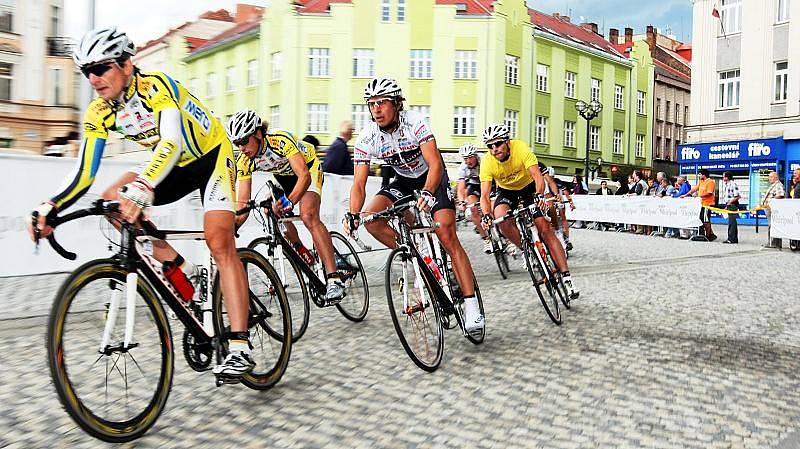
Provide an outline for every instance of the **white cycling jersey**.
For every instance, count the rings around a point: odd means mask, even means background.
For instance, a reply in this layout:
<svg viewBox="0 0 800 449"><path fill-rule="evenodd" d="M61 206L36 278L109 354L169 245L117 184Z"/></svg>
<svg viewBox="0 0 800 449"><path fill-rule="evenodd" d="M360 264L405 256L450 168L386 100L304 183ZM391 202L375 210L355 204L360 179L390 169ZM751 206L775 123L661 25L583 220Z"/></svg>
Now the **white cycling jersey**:
<svg viewBox="0 0 800 449"><path fill-rule="evenodd" d="M480 185L481 183L479 178L480 164L480 159L478 159L478 163L472 168L468 167L466 163L462 162L459 167L457 174L457 181L461 181L464 180L466 184L471 185Z"/></svg>
<svg viewBox="0 0 800 449"><path fill-rule="evenodd" d="M411 111L403 111L399 112L399 125L392 133L382 132L375 121L369 123L362 129L354 146L353 164L369 164L373 158L380 159L393 168L399 176L410 178L418 178L424 175L428 170L428 166L423 157L420 146L434 139L433 134L421 114Z"/></svg>

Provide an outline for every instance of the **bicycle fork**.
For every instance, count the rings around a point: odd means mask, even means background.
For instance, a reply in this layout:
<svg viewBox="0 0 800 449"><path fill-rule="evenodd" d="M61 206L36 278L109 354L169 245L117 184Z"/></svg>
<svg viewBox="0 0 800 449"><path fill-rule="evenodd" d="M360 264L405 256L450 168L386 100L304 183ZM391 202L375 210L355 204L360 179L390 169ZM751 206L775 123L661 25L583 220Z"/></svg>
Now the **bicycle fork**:
<svg viewBox="0 0 800 449"><path fill-rule="evenodd" d="M126 309L125 312L125 330L122 347L119 349L125 350L129 349L133 340L133 331L135 323L135 307L138 279L138 273L134 271L127 274L124 288ZM122 289L115 287L113 290L111 300L108 307L105 325L98 351L104 353L108 352L110 340L117 322L118 314L122 293Z"/></svg>

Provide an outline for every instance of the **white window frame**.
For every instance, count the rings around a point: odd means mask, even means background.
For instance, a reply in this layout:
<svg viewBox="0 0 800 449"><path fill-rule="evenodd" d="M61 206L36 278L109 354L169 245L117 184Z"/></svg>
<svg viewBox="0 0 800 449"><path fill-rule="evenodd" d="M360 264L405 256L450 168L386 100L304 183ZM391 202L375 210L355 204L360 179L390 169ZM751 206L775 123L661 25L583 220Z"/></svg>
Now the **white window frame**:
<svg viewBox="0 0 800 449"><path fill-rule="evenodd" d="M308 77L330 77L330 48L313 47L308 48Z"/></svg>
<svg viewBox="0 0 800 449"><path fill-rule="evenodd" d="M282 56L282 52L276 52L271 54L271 80L280 80L282 76L282 63L283 59Z"/></svg>
<svg viewBox="0 0 800 449"><path fill-rule="evenodd" d="M788 87L788 61L779 61L774 64L775 74L774 80L775 80L773 101L776 103L784 103L787 101ZM780 64L785 68L779 69Z"/></svg>
<svg viewBox="0 0 800 449"><path fill-rule="evenodd" d="M547 116L536 115L536 124L535 143L540 144L548 144L548 123L549 121Z"/></svg>
<svg viewBox="0 0 800 449"><path fill-rule="evenodd" d="M328 131L329 111L327 103L307 103L307 121L306 130L310 133L327 133Z"/></svg>
<svg viewBox="0 0 800 449"><path fill-rule="evenodd" d="M473 50L455 50L455 64L454 79L468 79L472 80L477 79L477 51Z"/></svg>
<svg viewBox="0 0 800 449"><path fill-rule="evenodd" d="M453 123L453 135L458 135L471 136L475 135L475 107L467 106L454 106Z"/></svg>
<svg viewBox="0 0 800 449"><path fill-rule="evenodd" d="M570 98L576 98L576 87L577 73L568 71L565 74L565 97Z"/></svg>
<svg viewBox="0 0 800 449"><path fill-rule="evenodd" d="M575 130L576 122L567 120L564 123L564 147L571 148L576 148L575 143Z"/></svg>
<svg viewBox="0 0 800 449"><path fill-rule="evenodd" d="M405 0L396 0L397 4L396 17L397 23L401 23L405 21L406 13Z"/></svg>
<svg viewBox="0 0 800 449"><path fill-rule="evenodd" d="M624 135L622 130L613 129L612 144L613 154L623 154L622 144Z"/></svg>
<svg viewBox="0 0 800 449"><path fill-rule="evenodd" d="M615 84L615 90L614 105L615 109L624 110L624 86Z"/></svg>
<svg viewBox="0 0 800 449"><path fill-rule="evenodd" d="M270 117L269 124L270 128L280 128L280 105L275 105L270 107Z"/></svg>
<svg viewBox="0 0 800 449"><path fill-rule="evenodd" d="M207 74L206 85L206 97L214 97L217 93L216 89L217 87L217 78L215 72L211 72Z"/></svg>
<svg viewBox="0 0 800 449"><path fill-rule="evenodd" d="M516 56L505 54L505 83L512 85L518 85L519 79L518 72L519 74L519 58Z"/></svg>
<svg viewBox="0 0 800 449"><path fill-rule="evenodd" d="M430 126L431 114L431 109L430 105L413 105L408 107L410 110L416 112L422 116L424 121Z"/></svg>
<svg viewBox="0 0 800 449"><path fill-rule="evenodd" d="M646 92L642 91L637 91L637 113L640 114L644 115L646 113L645 109L646 105Z"/></svg>
<svg viewBox="0 0 800 449"><path fill-rule="evenodd" d="M63 105L65 102L63 97L64 95L64 83L63 68L56 67L51 69L51 75L52 95L51 104L56 105Z"/></svg>
<svg viewBox="0 0 800 449"><path fill-rule="evenodd" d="M351 114L352 120L354 127L355 132L358 133L370 122L371 118L370 111L365 103L358 104L353 104L351 110Z"/></svg>
<svg viewBox="0 0 800 449"><path fill-rule="evenodd" d="M645 135L643 134L637 134L636 137L636 150L635 148L637 158L645 158L644 141Z"/></svg>
<svg viewBox="0 0 800 449"><path fill-rule="evenodd" d="M391 1L389 0L381 0L381 20L384 22L389 22L391 19Z"/></svg>
<svg viewBox="0 0 800 449"><path fill-rule="evenodd" d="M235 66L228 66L226 69L226 82L225 84L226 88L226 92L230 92L235 91L236 87L235 82L236 75L236 71Z"/></svg>
<svg viewBox="0 0 800 449"><path fill-rule="evenodd" d="M518 121L519 114L518 111L506 109L504 113L504 123L509 130L509 134L512 139L517 135Z"/></svg>
<svg viewBox="0 0 800 449"><path fill-rule="evenodd" d="M255 87L258 82L258 59L250 59L247 64L247 87Z"/></svg>
<svg viewBox="0 0 800 449"><path fill-rule="evenodd" d="M721 0L720 19L722 25L719 35L722 35L723 27L725 35L740 33L742 24L742 14L743 4L742 0Z"/></svg>
<svg viewBox="0 0 800 449"><path fill-rule="evenodd" d="M409 78L414 79L432 79L432 49L410 49L409 74L410 74Z"/></svg>
<svg viewBox="0 0 800 449"><path fill-rule="evenodd" d="M734 109L740 107L741 93L741 75L739 69L718 72L718 98L717 105L718 109Z"/></svg>
<svg viewBox="0 0 800 449"><path fill-rule="evenodd" d="M353 50L353 78L370 78L375 76L375 51L371 48L357 48Z"/></svg>
<svg viewBox="0 0 800 449"><path fill-rule="evenodd" d="M199 95L198 88L199 90L199 82L198 78L195 77L188 80L188 88L190 93L194 95Z"/></svg>
<svg viewBox="0 0 800 449"><path fill-rule="evenodd" d="M601 80L595 78L591 78L590 101L601 101L601 93L602 85Z"/></svg>
<svg viewBox="0 0 800 449"><path fill-rule="evenodd" d="M550 67L546 65L542 64L537 64L537 68L536 87L537 91L544 92L549 92L549 73Z"/></svg>
<svg viewBox="0 0 800 449"><path fill-rule="evenodd" d="M599 151L599 147L601 130L600 126L590 125L589 139L589 143L590 151Z"/></svg>
<svg viewBox="0 0 800 449"><path fill-rule="evenodd" d="M789 11L790 11L790 0L777 0L776 11L776 24L784 23L789 21L790 17Z"/></svg>

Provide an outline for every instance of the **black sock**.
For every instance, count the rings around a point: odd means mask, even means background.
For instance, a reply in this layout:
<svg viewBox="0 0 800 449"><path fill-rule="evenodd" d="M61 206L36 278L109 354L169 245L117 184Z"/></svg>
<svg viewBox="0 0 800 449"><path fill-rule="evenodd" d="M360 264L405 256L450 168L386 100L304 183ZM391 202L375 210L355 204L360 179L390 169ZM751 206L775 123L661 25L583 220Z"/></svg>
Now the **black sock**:
<svg viewBox="0 0 800 449"><path fill-rule="evenodd" d="M185 260L182 255L178 254L176 258L174 260L175 265L179 267L180 267L184 264Z"/></svg>
<svg viewBox="0 0 800 449"><path fill-rule="evenodd" d="M561 272L562 276L566 277L570 276L570 272L568 269L567 271Z"/></svg>

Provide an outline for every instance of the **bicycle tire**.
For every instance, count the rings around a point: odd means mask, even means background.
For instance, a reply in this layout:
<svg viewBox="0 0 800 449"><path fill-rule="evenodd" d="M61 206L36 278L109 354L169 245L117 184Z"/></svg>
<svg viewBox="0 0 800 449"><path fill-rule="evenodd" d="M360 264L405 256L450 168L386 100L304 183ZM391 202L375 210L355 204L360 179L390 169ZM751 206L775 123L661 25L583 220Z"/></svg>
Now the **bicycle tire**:
<svg viewBox="0 0 800 449"><path fill-rule="evenodd" d="M566 309L571 309L571 300L568 293L561 274L556 268L555 262L548 248L544 245L542 245L547 256L544 260L546 267L551 275L551 281L553 286L554 284L555 292Z"/></svg>
<svg viewBox="0 0 800 449"><path fill-rule="evenodd" d="M507 258L503 246L498 238L494 235L494 231L490 231L490 237L492 246L492 250L494 257L502 278L507 279L509 270Z"/></svg>
<svg viewBox="0 0 800 449"><path fill-rule="evenodd" d="M369 306L369 288L365 272L360 259L355 249L343 235L336 231L331 231L330 234L333 242L334 254L337 264L337 271L345 275L345 281L347 289L346 296L335 306L343 316L349 320L355 322L363 321L368 312ZM348 302L348 298L356 297L357 288L353 287L358 284L361 284L362 293L363 298ZM350 254L341 254L335 243L337 241L342 243ZM350 270L343 270L339 265L340 258L350 265ZM354 277L350 277L350 275L354 264L357 269ZM350 303L354 306L351 310L349 306Z"/></svg>
<svg viewBox="0 0 800 449"><path fill-rule="evenodd" d="M443 264L446 268L444 270L448 284L451 286L451 296L460 295L460 301L458 307L460 311L454 315L459 326L463 332L464 324L462 319L463 313L463 293L461 293L461 289L452 266L452 260L448 264L449 257L442 247L441 252L443 259ZM477 299L481 315L485 316L482 298L477 282L477 280L473 274L474 293ZM485 335L485 326L481 331L479 335L474 336L470 333L464 332L467 339L474 344L478 345L483 342ZM458 287L453 289L453 286Z"/></svg>
<svg viewBox="0 0 800 449"><path fill-rule="evenodd" d="M558 300L552 287L545 267L542 262L541 255L533 242L528 241L524 245L523 254L527 268L541 303L550 319L554 324L558 325L562 324ZM537 279L540 275L541 279Z"/></svg>
<svg viewBox="0 0 800 449"><path fill-rule="evenodd" d="M292 342L294 343L300 340L308 328L310 316L309 290L305 277L297 263L284 252L284 261L289 264L293 273L287 272L286 275L287 279L283 284L289 305L292 317ZM248 248L258 251L262 256L264 256L273 268L278 260L277 256L269 257L266 250L269 245L269 240L265 237L258 237L248 244ZM265 251L259 251L260 245ZM277 250L282 250L279 244Z"/></svg>
<svg viewBox="0 0 800 449"><path fill-rule="evenodd" d="M252 354L257 364L254 370L242 377L242 383L251 389L266 390L277 384L287 369L291 354L292 338L292 323L290 309L280 277L265 257L253 249L239 248L238 254L245 268L248 279L249 309L248 326L251 334L249 339L253 348ZM222 335L230 329L225 320L226 314L223 310L224 305L218 275L214 285L213 310L214 322L216 335ZM266 371L262 371L259 366L265 350L277 354L273 363L268 363ZM280 346L276 351L270 340L270 348L264 348L264 334ZM257 271L263 276L254 280ZM272 321L275 312L281 315ZM255 268L251 273L250 268Z"/></svg>
<svg viewBox="0 0 800 449"><path fill-rule="evenodd" d="M49 368L57 394L62 405L73 420L90 435L104 441L116 443L131 441L141 436L154 425L163 410L170 392L174 371L174 354L169 323L157 296L147 281L140 276L137 283L137 292L146 307L135 309L149 314L151 320L138 319L134 322L140 326L154 324L158 335L152 345L158 344L161 358L160 369L154 392L144 408L134 416L126 419L110 419L99 416L88 404L90 393L99 394L87 385L87 396L82 397L83 385L75 385L80 379L70 378L71 351L65 351L65 327L73 324L73 316L67 317L78 295L94 281L102 281L97 288L102 288L106 285L110 291L122 287L120 307L125 306L124 294L127 271L120 267L111 259L99 259L87 263L78 268L63 282L55 298L49 315L46 342ZM124 370L117 368L125 388L125 405L127 409L129 399L136 399L135 395L128 396L127 358L140 370L142 379L146 377L134 354L145 355L139 350L149 346L143 344L148 336L155 337L147 333L136 332L137 346L104 355L96 348L88 349L94 362L87 370L83 365L83 373L89 372L102 358L106 358L105 377L105 400L108 402L108 386L110 380L112 389L116 388L114 369L124 356ZM84 328L96 322L99 332L87 332L82 328L79 335L98 339L85 342L90 346L99 343L108 312L97 309L98 293L88 293L92 307L80 311L80 305L76 306L74 319ZM111 371L106 371L109 359L118 353ZM147 367L155 365L142 357L141 362ZM114 330L118 331L125 326L116 326ZM71 340L66 346L72 348ZM108 412L108 403L103 408ZM114 374L113 378L109 380L109 374ZM79 371L74 369L73 374Z"/></svg>
<svg viewBox="0 0 800 449"><path fill-rule="evenodd" d="M413 277L415 285L420 279L416 278L413 266L417 261L408 251L402 248L396 248L389 255L386 267L385 285L388 304L393 324L399 339L406 353L418 367L427 372L433 372L438 368L443 358L444 346L444 333L439 306L426 277L421 275L422 286L428 295L427 303L418 295L413 300L412 313L413 317L409 318L409 313L404 309L403 296L407 291L408 279ZM426 357L422 357L409 341L404 331L407 326L411 332L418 330L425 334L423 338L431 337L435 339L430 345L425 342L424 347L419 349L420 353L427 348ZM397 278L393 279L392 274L396 262L400 271ZM428 316L427 311L433 311L433 317ZM429 332L424 328L436 327ZM416 284L415 288L421 287Z"/></svg>

